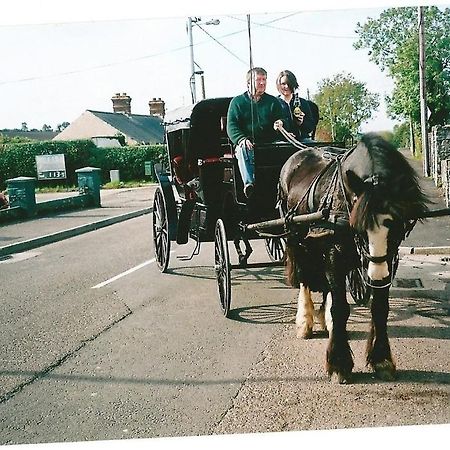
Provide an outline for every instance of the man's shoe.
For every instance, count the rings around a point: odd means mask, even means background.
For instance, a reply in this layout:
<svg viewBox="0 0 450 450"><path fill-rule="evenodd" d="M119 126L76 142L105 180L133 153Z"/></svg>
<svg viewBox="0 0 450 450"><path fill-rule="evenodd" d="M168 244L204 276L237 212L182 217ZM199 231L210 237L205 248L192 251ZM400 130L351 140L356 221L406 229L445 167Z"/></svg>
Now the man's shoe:
<svg viewBox="0 0 450 450"><path fill-rule="evenodd" d="M252 184L246 184L244 188L244 194L246 198L250 198L253 194L254 190L254 185Z"/></svg>

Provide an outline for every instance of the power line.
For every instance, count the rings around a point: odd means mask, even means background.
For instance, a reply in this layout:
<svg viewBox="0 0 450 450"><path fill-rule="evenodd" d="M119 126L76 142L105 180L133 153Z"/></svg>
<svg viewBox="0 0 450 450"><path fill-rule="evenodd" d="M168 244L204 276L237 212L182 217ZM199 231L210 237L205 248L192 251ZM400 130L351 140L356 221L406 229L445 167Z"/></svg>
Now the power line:
<svg viewBox="0 0 450 450"><path fill-rule="evenodd" d="M219 45L223 48L234 57L244 64L248 64L246 62L230 50L224 45L220 42L208 32L197 23L196 25L206 34Z"/></svg>
<svg viewBox="0 0 450 450"><path fill-rule="evenodd" d="M73 75L89 71L102 69L115 66L144 60L188 49L189 45L179 47L161 52L156 53L109 63L93 66L86 68L51 74L24 78L13 80L0 81L0 86L9 84L33 81L64 76ZM293 12L281 17L273 19L265 23L251 22L251 23L260 27L265 27L277 30L312 36L332 38L355 39L355 37L349 36L327 35L328 34L313 33L296 30L273 26L271 24L302 13L303 12ZM217 39L209 33L198 24L197 24L202 31L206 34L214 41L242 63L247 64L244 60L230 50ZM236 35L247 31L247 28L232 32L219 37L221 39ZM247 20L234 16L226 16L239 21L245 21ZM202 41L194 45L201 45L208 41Z"/></svg>
<svg viewBox="0 0 450 450"><path fill-rule="evenodd" d="M252 24L262 27L265 27L280 31L284 31L298 34L319 37L345 39L356 39L356 36L335 35L325 34L320 33L308 32L273 26L269 24L280 21L298 14L301 12L296 12L287 15L264 23L252 22ZM245 20L238 17L232 16L227 16L233 19L240 21L244 21Z"/></svg>

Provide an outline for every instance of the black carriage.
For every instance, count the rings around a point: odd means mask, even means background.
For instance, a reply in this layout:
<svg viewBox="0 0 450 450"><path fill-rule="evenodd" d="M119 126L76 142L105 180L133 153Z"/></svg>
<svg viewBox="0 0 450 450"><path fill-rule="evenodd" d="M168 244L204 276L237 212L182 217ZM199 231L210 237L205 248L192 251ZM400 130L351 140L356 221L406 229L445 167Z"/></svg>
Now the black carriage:
<svg viewBox="0 0 450 450"><path fill-rule="evenodd" d="M215 267L220 303L224 315L228 316L231 303L231 269L238 268L267 266L271 264L283 264L285 242L283 236L284 213L277 203L277 189L281 168L291 155L298 151L298 145L284 141L274 142L255 146L255 190L250 200L244 197L242 181L233 149L226 132L226 117L231 98L215 98L201 101L195 104L172 111L165 118L166 143L169 165L163 170L157 170L159 185L155 193L153 209L153 233L156 262L161 272L165 272L169 265L171 242L186 244L190 238L197 243L189 259L198 254L201 242L215 242ZM370 294L363 280L361 267L354 270L348 276L349 289L356 303L366 302ZM271 263L247 263L252 250L250 243L254 239L264 239ZM314 222L324 221L323 211L295 219L299 221ZM239 264L231 265L228 247L228 241L233 241L238 255ZM314 142L315 147L327 145L326 151L334 150L338 155L346 150L329 143ZM246 244L242 250L240 243Z"/></svg>
<svg viewBox="0 0 450 450"><path fill-rule="evenodd" d="M277 209L277 185L281 167L290 156L299 149L284 141L259 145L255 150L255 190L250 200L244 197L242 181L232 147L226 132L226 117L231 98L215 98L201 101L195 104L169 112L164 119L169 167L157 170L159 185L155 193L153 209L153 232L156 262L162 273L166 271L169 263L171 242L186 244L190 237L197 243L189 259L198 253L202 242L215 242L215 256L221 302L225 315L229 312L231 291L226 287L230 282L230 269L227 241L234 241L239 255L239 267L245 267L251 251L249 240L262 238L259 233L244 229L242 225L280 218L280 213ZM284 251L282 239L265 238L266 247L271 260L275 263L282 262ZM240 241L246 244L243 252L240 248Z"/></svg>

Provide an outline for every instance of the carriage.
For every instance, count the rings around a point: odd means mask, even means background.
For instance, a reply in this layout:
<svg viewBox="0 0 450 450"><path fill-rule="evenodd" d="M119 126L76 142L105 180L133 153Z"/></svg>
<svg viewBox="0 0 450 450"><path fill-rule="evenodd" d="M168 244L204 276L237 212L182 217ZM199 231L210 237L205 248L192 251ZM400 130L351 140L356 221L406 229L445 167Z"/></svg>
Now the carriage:
<svg viewBox="0 0 450 450"><path fill-rule="evenodd" d="M226 132L226 117L231 98L212 98L169 112L164 119L167 153L169 164L167 168L158 167L156 171L159 184L154 196L153 213L153 233L156 262L161 272L168 270L171 251L171 242L186 244L191 238L195 243L194 251L184 260L189 260L199 253L201 242L215 242L215 266L220 304L223 313L227 318L231 305L231 269L280 265L284 263L285 241L283 229L283 212L277 202L277 188L281 167L299 148L286 141L261 144L255 148L255 192L249 200L244 196L242 179L233 152L233 148ZM252 249L250 240L263 239L270 263L248 263ZM353 272L349 277L351 290L357 302L363 301L367 293ZM232 240L240 262L236 266L230 263L228 244ZM330 148L330 143L314 142L314 146L326 147L328 153L332 147L339 155L343 150L335 145ZM320 220L324 216L320 213L301 218L306 221ZM269 233L261 229L271 228Z"/></svg>
<svg viewBox="0 0 450 450"><path fill-rule="evenodd" d="M156 262L162 273L168 269L171 243L186 244L190 238L197 242L189 259L199 253L201 242L214 242L215 268L220 305L225 316L229 317L231 301L231 269L267 266L271 264L285 264L288 282L299 289L296 319L297 333L302 338L311 337L314 323L311 291L322 292L321 326L330 333L326 356L326 370L329 376L336 375L339 383L348 383L353 367L353 360L347 336L346 325L350 310L346 296L347 289L356 303L370 307L371 319L366 355L367 364L384 380L394 380L396 371L392 357L387 334L389 291L399 263L398 253L400 244L421 218L450 214L450 209L430 211L427 205L429 201L420 187L417 175L404 157L386 140L375 134L364 135L352 148L316 142L310 147L289 138L287 133L280 129L286 141L275 142L254 146L255 178L254 193L249 199L245 198L240 174L226 130L226 116L231 98L206 99L194 105L176 110L166 116L165 123L169 168L157 171L159 185L155 193L153 209L153 234ZM264 239L272 263L249 263L252 239ZM239 263L233 266L230 262L228 244L231 240L235 245Z"/></svg>
<svg viewBox="0 0 450 450"><path fill-rule="evenodd" d="M276 207L277 183L281 166L297 149L284 141L260 146L257 150L255 194L250 202L244 197L242 181L233 152L233 148L226 132L226 115L231 98L215 98L201 101L194 105L178 109L167 114L164 121L169 165L166 171L157 171L159 186L156 190L154 204L154 233L156 261L162 273L167 270L170 253L170 242L187 243L189 238L195 241L196 245L190 258L198 253L201 242L211 242L216 240L216 221L221 220L230 240L237 238L239 223L243 221L249 223L257 221L273 219L279 217ZM268 252L273 262L279 262L282 257L280 244L270 239L267 243ZM243 254L239 257L242 267L246 264L249 255ZM248 238L257 238L256 233L252 233Z"/></svg>

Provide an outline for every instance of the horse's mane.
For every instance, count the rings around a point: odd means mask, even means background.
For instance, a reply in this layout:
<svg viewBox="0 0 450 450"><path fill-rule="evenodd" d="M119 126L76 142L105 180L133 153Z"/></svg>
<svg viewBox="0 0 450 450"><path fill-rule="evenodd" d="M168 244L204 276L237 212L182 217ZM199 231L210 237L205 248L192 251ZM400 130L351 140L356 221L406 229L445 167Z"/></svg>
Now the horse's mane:
<svg viewBox="0 0 450 450"><path fill-rule="evenodd" d="M358 230L366 230L373 227L376 222L376 215L382 212L391 214L395 219L406 220L419 217L428 210L427 204L431 202L421 188L417 174L403 155L390 143L375 133L369 133L362 136L361 142L366 148L372 163L372 175L376 174L380 180L376 187L371 186L360 195L353 208L349 222ZM358 147L354 151L358 151Z"/></svg>

